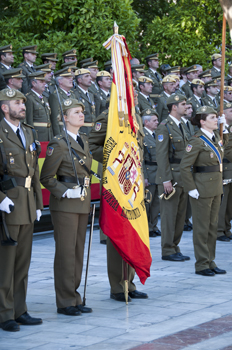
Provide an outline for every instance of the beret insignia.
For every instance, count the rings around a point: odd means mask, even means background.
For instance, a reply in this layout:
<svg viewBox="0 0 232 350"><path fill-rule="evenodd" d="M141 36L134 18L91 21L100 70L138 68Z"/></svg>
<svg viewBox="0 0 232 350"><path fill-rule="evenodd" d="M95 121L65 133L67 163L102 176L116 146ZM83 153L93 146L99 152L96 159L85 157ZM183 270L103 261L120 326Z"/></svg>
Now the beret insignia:
<svg viewBox="0 0 232 350"><path fill-rule="evenodd" d="M206 106L204 106L201 108L202 112L205 112L207 110Z"/></svg>
<svg viewBox="0 0 232 350"><path fill-rule="evenodd" d="M227 103L226 106L226 107L230 108L232 105L231 103Z"/></svg>
<svg viewBox="0 0 232 350"><path fill-rule="evenodd" d="M179 101L179 96L177 95L173 98L177 101Z"/></svg>
<svg viewBox="0 0 232 350"><path fill-rule="evenodd" d="M6 91L6 95L9 97L14 97L16 94L17 93L13 90L10 89Z"/></svg>
<svg viewBox="0 0 232 350"><path fill-rule="evenodd" d="M71 105L72 103L73 102L69 99L66 99L64 102L64 104L66 107Z"/></svg>

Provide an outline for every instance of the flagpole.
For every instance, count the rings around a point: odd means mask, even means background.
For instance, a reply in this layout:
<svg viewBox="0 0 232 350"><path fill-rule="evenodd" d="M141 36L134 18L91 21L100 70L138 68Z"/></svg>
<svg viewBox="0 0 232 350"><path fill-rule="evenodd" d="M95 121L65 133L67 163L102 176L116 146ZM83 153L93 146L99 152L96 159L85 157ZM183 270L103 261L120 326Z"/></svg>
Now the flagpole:
<svg viewBox="0 0 232 350"><path fill-rule="evenodd" d="M223 17L222 36L222 56L221 75L221 80L220 99L220 115L221 117L223 113L223 109L224 91L224 85L225 67L225 51L226 33L226 18L224 14L223 13ZM223 124L220 124L220 135L222 141L223 139Z"/></svg>

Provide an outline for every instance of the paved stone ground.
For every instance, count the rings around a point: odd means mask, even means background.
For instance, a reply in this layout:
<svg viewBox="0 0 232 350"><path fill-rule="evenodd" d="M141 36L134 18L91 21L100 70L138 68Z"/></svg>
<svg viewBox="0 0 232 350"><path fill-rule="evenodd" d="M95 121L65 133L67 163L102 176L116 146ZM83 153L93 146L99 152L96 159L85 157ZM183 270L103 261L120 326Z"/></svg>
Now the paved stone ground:
<svg viewBox="0 0 232 350"><path fill-rule="evenodd" d="M203 277L194 274L194 259L192 239L192 232L184 232L180 246L183 254L191 256L191 260L186 262L174 262L162 261L160 257L160 237L151 238L151 250L153 257L151 276L143 287L136 276L137 289L148 293L150 299L144 300L134 300L127 306L123 303L114 301L109 298L110 292L107 275L106 258L106 247L100 244L98 230L94 234L91 254L87 293L87 306L93 307L93 313L75 317L70 317L56 314L56 310L53 277L54 241L52 235L35 237L33 244L33 252L30 270L28 293L27 298L28 308L31 315L43 318L43 325L28 327L22 325L20 332L10 333L0 330L0 350L27 350L31 349L44 350L82 349L87 350L125 350L129 349L146 350L223 350L232 349L232 257L231 253L232 243L217 242L216 262L219 267L227 269L227 274L213 277ZM83 294L83 282L80 289ZM87 242L86 244L85 261L87 252Z"/></svg>

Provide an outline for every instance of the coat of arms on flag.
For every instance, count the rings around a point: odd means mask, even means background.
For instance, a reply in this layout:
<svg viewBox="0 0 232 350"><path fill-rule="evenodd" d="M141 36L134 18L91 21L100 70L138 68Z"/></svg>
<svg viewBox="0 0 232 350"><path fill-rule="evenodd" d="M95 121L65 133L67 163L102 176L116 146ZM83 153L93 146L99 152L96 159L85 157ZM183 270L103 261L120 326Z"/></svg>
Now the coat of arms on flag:
<svg viewBox="0 0 232 350"><path fill-rule="evenodd" d="M143 284L150 275L151 255L149 241L149 233L147 217L144 196L144 183L142 167L142 150L137 141L137 134L140 129L135 116L134 95L130 62L131 57L124 37L116 33L103 44L106 49L111 48L111 57L114 74L111 90L110 103L108 115L108 122L103 154L103 183L101 199L101 206L100 225L104 233L109 237L115 248L122 257L124 261L133 267L138 275Z"/></svg>

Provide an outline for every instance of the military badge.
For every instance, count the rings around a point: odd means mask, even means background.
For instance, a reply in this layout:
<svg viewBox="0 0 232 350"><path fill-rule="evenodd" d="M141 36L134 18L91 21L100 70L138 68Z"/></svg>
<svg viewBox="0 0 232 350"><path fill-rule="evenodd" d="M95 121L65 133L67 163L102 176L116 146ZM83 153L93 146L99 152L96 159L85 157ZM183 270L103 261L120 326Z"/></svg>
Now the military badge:
<svg viewBox="0 0 232 350"><path fill-rule="evenodd" d="M202 112L205 112L207 109L206 105L205 107L204 105L201 109Z"/></svg>
<svg viewBox="0 0 232 350"><path fill-rule="evenodd" d="M147 115L151 114L151 110L149 109L146 111L146 114L149 114Z"/></svg>
<svg viewBox="0 0 232 350"><path fill-rule="evenodd" d="M163 141L163 135L158 135L158 141L161 142Z"/></svg>
<svg viewBox="0 0 232 350"><path fill-rule="evenodd" d="M97 122L95 125L95 129L96 131L100 131L101 127L101 123Z"/></svg>
<svg viewBox="0 0 232 350"><path fill-rule="evenodd" d="M14 164L14 158L12 157L10 157L10 163L11 165Z"/></svg>
<svg viewBox="0 0 232 350"><path fill-rule="evenodd" d="M189 144L186 146L186 152L190 152L191 151L193 146Z"/></svg>
<svg viewBox="0 0 232 350"><path fill-rule="evenodd" d="M229 108L232 107L232 104L231 103L227 103L226 106L227 107Z"/></svg>
<svg viewBox="0 0 232 350"><path fill-rule="evenodd" d="M214 157L214 153L212 152L210 152L210 158L213 158Z"/></svg>
<svg viewBox="0 0 232 350"><path fill-rule="evenodd" d="M179 96L177 94L174 98L175 101L179 101Z"/></svg>
<svg viewBox="0 0 232 350"><path fill-rule="evenodd" d="M16 95L16 91L12 89L10 89L6 91L7 98L8 97L10 97L11 98L15 96Z"/></svg>
<svg viewBox="0 0 232 350"><path fill-rule="evenodd" d="M64 101L64 105L67 107L71 105L72 103L73 102L69 99L67 99Z"/></svg>
<svg viewBox="0 0 232 350"><path fill-rule="evenodd" d="M33 142L30 146L30 152L36 151L36 144Z"/></svg>
<svg viewBox="0 0 232 350"><path fill-rule="evenodd" d="M50 156L53 154L54 148L52 147L48 147L47 151L47 155Z"/></svg>

